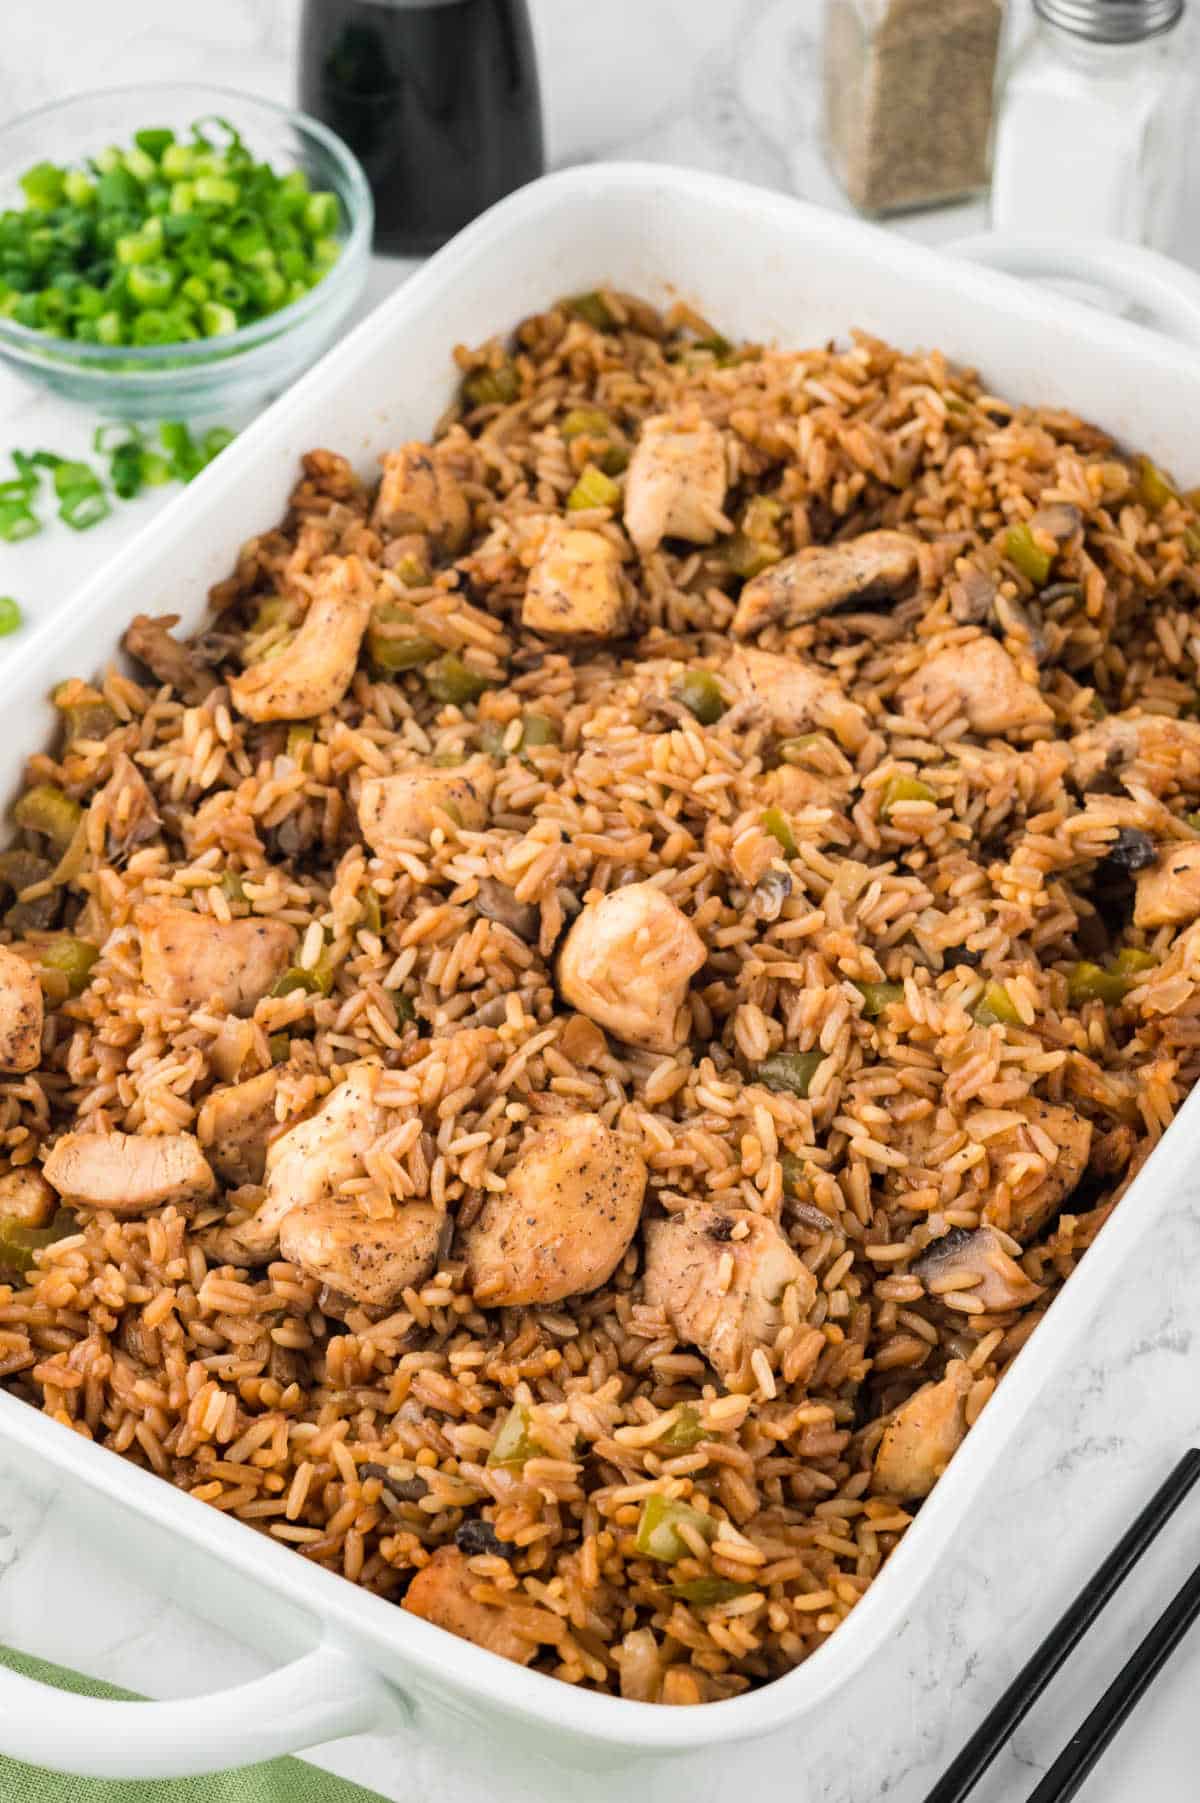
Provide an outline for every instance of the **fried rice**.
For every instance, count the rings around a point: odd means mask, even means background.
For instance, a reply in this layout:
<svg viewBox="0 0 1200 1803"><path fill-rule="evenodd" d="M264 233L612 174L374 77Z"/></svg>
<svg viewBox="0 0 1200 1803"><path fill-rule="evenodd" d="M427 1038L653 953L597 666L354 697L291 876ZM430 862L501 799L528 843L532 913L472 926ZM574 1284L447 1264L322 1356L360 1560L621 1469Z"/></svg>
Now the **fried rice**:
<svg viewBox="0 0 1200 1803"><path fill-rule="evenodd" d="M139 665L61 687L62 745L33 757L8 854L7 972L34 972L45 1012L40 1041L0 1082L0 1377L16 1396L328 1569L545 1673L604 1692L680 1705L726 1698L802 1662L852 1610L1183 1099L1198 1070L1200 724L1196 723L1200 522L1169 476L1075 416L994 397L973 372L864 337L808 352L730 344L701 317L605 292L561 303L479 350L457 350L461 396L430 442L386 457L382 486L332 450L308 453L284 521L244 547L194 641L140 618L126 640ZM257 1082L253 1128L222 1138L228 1091ZM615 1185L612 1209L573 1182L593 1154ZM628 931L601 904L642 908ZM403 820L382 818L408 776Z"/></svg>

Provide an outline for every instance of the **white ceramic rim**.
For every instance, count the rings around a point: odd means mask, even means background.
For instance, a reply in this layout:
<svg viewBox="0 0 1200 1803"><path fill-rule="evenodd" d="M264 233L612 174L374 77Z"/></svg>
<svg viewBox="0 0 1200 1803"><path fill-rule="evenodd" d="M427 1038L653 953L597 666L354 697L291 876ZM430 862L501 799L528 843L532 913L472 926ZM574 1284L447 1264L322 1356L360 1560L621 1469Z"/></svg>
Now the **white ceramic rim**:
<svg viewBox="0 0 1200 1803"><path fill-rule="evenodd" d="M812 1710L850 1679L911 1604L940 1544L957 1524L1049 1376L1055 1374L1177 1181L1187 1172L1200 1131L1200 1094L1193 1092L1109 1223L1011 1371L879 1578L836 1635L796 1671L744 1696L696 1709L675 1710L589 1693L513 1665L360 1590L55 1423L7 1393L0 1393L0 1435L215 1557L248 1586L294 1603L324 1625L324 1646L345 1659L371 1703L338 1728L328 1708L318 1722L304 1713L320 1701L323 1660L299 1660L269 1681L291 1697L289 1745L299 1751L327 1731L355 1732L378 1719L400 1686L379 1684L379 1667L403 1657L417 1692L440 1694L628 1756L696 1750L762 1735ZM186 512L200 494L215 504L235 491L310 397L334 392L366 348L430 306L458 268L486 254L502 266L506 241L516 227L538 224L557 210L580 217L598 197L710 202L756 214L764 224L804 225L814 254L834 243L933 285L953 282L957 293L1001 304L1014 329L1036 320L1081 335L1156 375L1168 369L1160 336L985 268L959 268L953 259L803 203L722 178L655 165L591 165L543 178L491 209L434 258L254 425L78 594L73 616L82 630L102 620L110 591L175 540ZM209 1769L191 1747L181 1761L165 1743L168 1705L99 1704L87 1732L73 1700L53 1691L54 1710L41 1712L47 1738L24 1736L24 1756L35 1763L136 1777ZM25 641L21 663L0 679L0 708L34 714L36 668L45 663L62 628L49 620ZM32 1681L0 1671L0 1746L13 1750L20 1717L37 1708ZM242 1739L221 1736L224 1764L263 1758L284 1750L277 1736L257 1735L231 1693L221 1693L221 1707L235 1710Z"/></svg>

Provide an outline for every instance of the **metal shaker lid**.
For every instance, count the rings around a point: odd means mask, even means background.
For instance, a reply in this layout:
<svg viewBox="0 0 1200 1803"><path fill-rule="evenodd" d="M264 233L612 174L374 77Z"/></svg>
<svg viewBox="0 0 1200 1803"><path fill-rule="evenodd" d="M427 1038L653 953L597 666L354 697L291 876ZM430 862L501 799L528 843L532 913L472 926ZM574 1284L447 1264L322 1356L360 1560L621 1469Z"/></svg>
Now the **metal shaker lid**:
<svg viewBox="0 0 1200 1803"><path fill-rule="evenodd" d="M1089 41L1110 44L1131 44L1171 30L1178 22L1184 10L1184 0L1034 0L1034 8L1038 15L1049 23Z"/></svg>

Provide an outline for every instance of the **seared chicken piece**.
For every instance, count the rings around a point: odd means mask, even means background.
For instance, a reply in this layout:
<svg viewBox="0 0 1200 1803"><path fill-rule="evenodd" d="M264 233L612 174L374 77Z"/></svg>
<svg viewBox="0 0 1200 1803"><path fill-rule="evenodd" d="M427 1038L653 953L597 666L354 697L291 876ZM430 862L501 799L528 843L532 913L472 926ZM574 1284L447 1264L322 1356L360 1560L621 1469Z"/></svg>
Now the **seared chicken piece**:
<svg viewBox="0 0 1200 1803"><path fill-rule="evenodd" d="M1132 711L1116 713L1075 735L1070 741L1072 778L1084 789L1103 771L1114 770L1124 776L1128 765L1137 766L1130 774L1154 794L1160 794L1173 782L1188 788L1190 777L1200 776L1200 722Z"/></svg>
<svg viewBox="0 0 1200 1803"><path fill-rule="evenodd" d="M266 1195L256 1214L237 1229L238 1238L250 1251L269 1254L278 1242L280 1224L291 1211L329 1198L348 1180L362 1173L364 1154L386 1129L386 1113L376 1102L375 1095L382 1067L365 1059L348 1066L343 1080L330 1092L316 1112L273 1140L266 1153Z"/></svg>
<svg viewBox="0 0 1200 1803"><path fill-rule="evenodd" d="M212 1166L232 1185L259 1184L263 1181L269 1142L284 1130L276 1115L276 1096L281 1079L295 1073L296 1066L284 1062L242 1082L213 1089L205 1100L197 1119L197 1136Z"/></svg>
<svg viewBox="0 0 1200 1803"><path fill-rule="evenodd" d="M334 707L343 698L354 676L360 645L369 621L375 590L359 557L353 556L331 560L319 574L316 588L295 638L277 655L251 665L229 682L230 694L238 712L256 723L313 719Z"/></svg>
<svg viewBox="0 0 1200 1803"><path fill-rule="evenodd" d="M364 838L373 850L384 857L401 850L420 849L435 827L450 825L474 832L482 829L487 822L488 804L496 776L492 767L480 760L462 768L417 770L363 781L358 804L358 820Z"/></svg>
<svg viewBox="0 0 1200 1803"><path fill-rule="evenodd" d="M560 993L568 1003L626 1043L661 1052L672 1052L685 1042L686 1027L681 1028L680 1017L691 977L701 968L707 955L703 940L677 905L656 886L646 882L626 885L585 906L568 933L560 955L558 971Z"/></svg>
<svg viewBox="0 0 1200 1803"><path fill-rule="evenodd" d="M405 1288L419 1284L434 1271L443 1218L441 1211L428 1202L412 1201L399 1205L391 1217L372 1218L351 1198L327 1198L290 1210L279 1223L280 1256L354 1301L374 1307L387 1307L399 1298Z"/></svg>
<svg viewBox="0 0 1200 1803"><path fill-rule="evenodd" d="M719 531L729 529L722 513L727 484L726 454L721 433L712 423L699 419L689 421L670 415L657 415L644 420L627 473L623 517L629 537L643 557L654 551L664 538L678 538L699 544L712 544Z"/></svg>
<svg viewBox="0 0 1200 1803"><path fill-rule="evenodd" d="M871 1487L876 1492L912 1501L928 1496L966 1434L966 1399L975 1379L964 1360L950 1362L943 1380L922 1386L894 1412L876 1452Z"/></svg>
<svg viewBox="0 0 1200 1803"><path fill-rule="evenodd" d="M139 614L133 619L123 635L122 644L130 655L148 667L159 683L169 685L186 704L195 705L203 701L218 684L212 672L198 663L192 651L173 638L169 628L178 623L179 615L171 614L155 617Z"/></svg>
<svg viewBox="0 0 1200 1803"><path fill-rule="evenodd" d="M697 1346L732 1391L749 1391L756 1382L750 1362L754 1349L773 1345L784 1322L782 1307L785 1290L794 1286L800 1318L805 1317L816 1295L816 1279L771 1220L748 1211L726 1211L700 1206L668 1219L649 1223L645 1230L644 1296L649 1304L662 1308L678 1337Z"/></svg>
<svg viewBox="0 0 1200 1803"><path fill-rule="evenodd" d="M529 575L521 616L524 627L544 635L601 638L619 637L629 626L631 609L622 583L618 548L600 532L553 523Z"/></svg>
<svg viewBox="0 0 1200 1803"><path fill-rule="evenodd" d="M485 1581L472 1575L464 1555L453 1547L443 1546L435 1553L431 1562L416 1574L408 1588L401 1607L442 1628L521 1665L527 1665L537 1652L535 1643L519 1634L511 1611L475 1599L471 1592Z"/></svg>
<svg viewBox="0 0 1200 1803"><path fill-rule="evenodd" d="M774 729L782 734L797 734L818 726L828 728L844 746L855 752L861 746L869 728L864 709L847 697L840 683L804 658L745 648L733 652L726 667L730 679L744 696L762 710Z"/></svg>
<svg viewBox="0 0 1200 1803"><path fill-rule="evenodd" d="M995 1228L984 1226L974 1231L957 1227L932 1243L911 1269L928 1286L936 1282L939 1293L944 1293L944 1285L960 1289L982 1304L987 1312L1002 1312L1028 1305L1043 1293L1041 1287L1031 1281L1007 1250Z"/></svg>
<svg viewBox="0 0 1200 1803"><path fill-rule="evenodd" d="M1133 920L1137 927L1149 928L1189 923L1200 916L1200 842L1181 842L1164 848L1157 863L1141 871L1136 878L1136 896Z"/></svg>
<svg viewBox="0 0 1200 1803"><path fill-rule="evenodd" d="M743 586L731 626L736 637L751 637L771 623L795 627L851 601L899 591L915 576L918 564L918 542L904 533L880 529L841 543L808 547L770 566Z"/></svg>
<svg viewBox="0 0 1200 1803"><path fill-rule="evenodd" d="M102 806L106 814L106 845L109 854L114 860L126 856L139 845L156 836L161 824L153 795L139 769L125 752L119 752L114 760L112 773L108 781L96 794L93 804Z"/></svg>
<svg viewBox="0 0 1200 1803"><path fill-rule="evenodd" d="M146 903L134 912L141 946L143 980L157 998L172 1006L193 1010L214 1003L233 1014L248 1015L291 962L299 941L296 929L288 923L267 918L249 917L224 922L182 907Z"/></svg>
<svg viewBox="0 0 1200 1803"><path fill-rule="evenodd" d="M44 1176L67 1204L107 1209L120 1216L137 1215L166 1204L208 1200L217 1189L213 1174L192 1134L150 1135L81 1131L66 1134L55 1143L44 1163Z"/></svg>
<svg viewBox="0 0 1200 1803"><path fill-rule="evenodd" d="M0 1069L10 1072L27 1072L36 1068L40 1060L44 1013L43 995L35 966L8 947L0 946Z"/></svg>
<svg viewBox="0 0 1200 1803"><path fill-rule="evenodd" d="M471 523L468 499L456 476L446 448L415 441L382 455L383 474L373 516L374 526L389 535L423 533L439 541L451 553L457 552L465 541Z"/></svg>
<svg viewBox="0 0 1200 1803"><path fill-rule="evenodd" d="M647 1173L642 1159L594 1114L580 1113L551 1120L523 1149L508 1175L504 1192L489 1194L480 1216L464 1236L468 1278L481 1307L502 1307L555 1302L596 1289L613 1274L637 1230Z"/></svg>
<svg viewBox="0 0 1200 1803"><path fill-rule="evenodd" d="M37 1228L46 1226L51 1220L57 1208L58 1198L36 1164L12 1168L0 1178L0 1218L26 1227Z"/></svg>
<svg viewBox="0 0 1200 1803"><path fill-rule="evenodd" d="M903 709L919 716L942 710L949 699L957 703L975 733L1000 736L1013 729L1052 722L1053 712L1036 687L1023 680L1013 659L995 639L982 636L949 646L927 658L899 689L897 698Z"/></svg>
<svg viewBox="0 0 1200 1803"><path fill-rule="evenodd" d="M1070 1107L1030 1099L1022 1109L1030 1123L1057 1148L1057 1158L1047 1167L1042 1161L1045 1156L1026 1127L1011 1127L986 1140L992 1179L1012 1184L1012 1195L1008 1204L994 1199L985 1204L983 1218L1023 1242L1033 1237L1077 1185L1088 1163L1093 1131L1091 1122ZM1023 1174L1014 1159L1029 1164L1032 1154L1032 1169Z"/></svg>

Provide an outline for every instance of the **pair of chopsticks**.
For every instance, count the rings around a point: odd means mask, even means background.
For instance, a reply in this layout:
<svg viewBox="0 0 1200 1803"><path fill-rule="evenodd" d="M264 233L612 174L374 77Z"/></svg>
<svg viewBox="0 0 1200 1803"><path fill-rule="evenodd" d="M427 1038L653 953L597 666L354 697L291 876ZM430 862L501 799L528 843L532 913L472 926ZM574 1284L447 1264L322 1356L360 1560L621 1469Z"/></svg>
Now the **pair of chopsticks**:
<svg viewBox="0 0 1200 1803"><path fill-rule="evenodd" d="M1200 1449L1189 1450L1049 1633L927 1797L924 1803L962 1803L1200 1477ZM1027 1799L1027 1803L1065 1803L1073 1797L1200 1612L1200 1570L1197 1566Z"/></svg>

